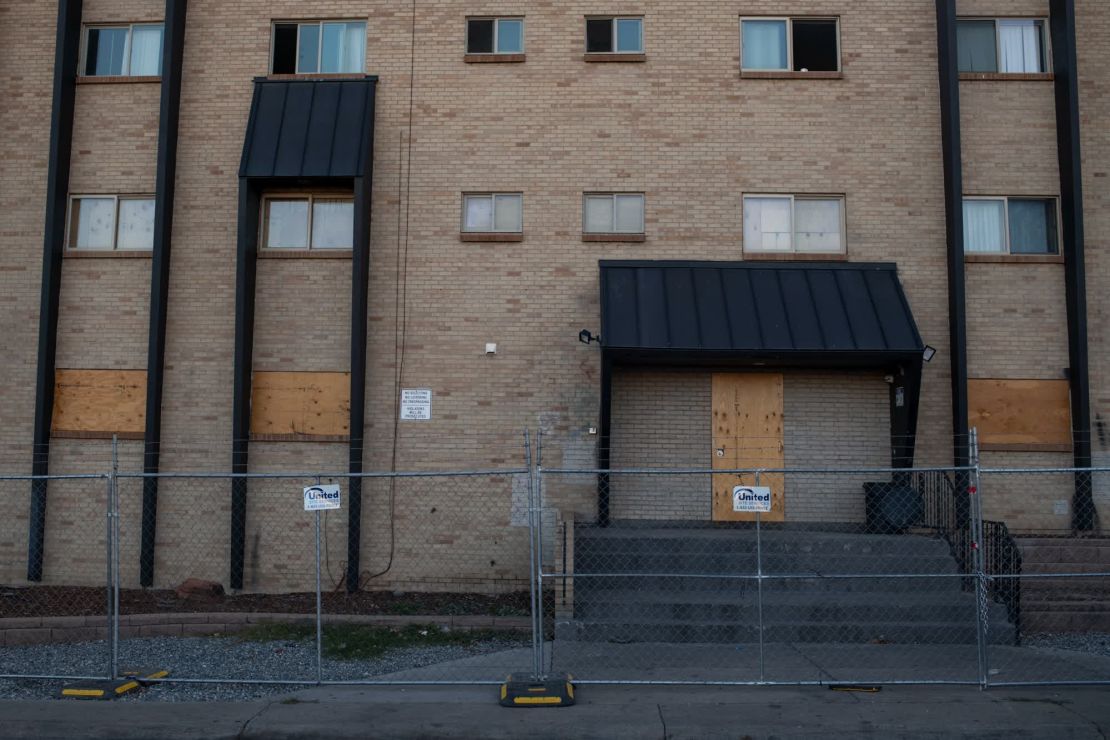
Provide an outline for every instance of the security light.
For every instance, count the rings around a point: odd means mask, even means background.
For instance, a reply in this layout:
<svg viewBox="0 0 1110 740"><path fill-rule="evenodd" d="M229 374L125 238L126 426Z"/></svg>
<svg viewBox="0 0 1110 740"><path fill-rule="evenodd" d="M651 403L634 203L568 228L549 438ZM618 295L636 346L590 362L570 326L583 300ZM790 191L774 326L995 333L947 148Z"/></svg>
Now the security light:
<svg viewBox="0 0 1110 740"><path fill-rule="evenodd" d="M923 356L924 361L927 363L931 362L935 355L937 350L932 347L927 345L924 349Z"/></svg>
<svg viewBox="0 0 1110 740"><path fill-rule="evenodd" d="M600 342L600 336L595 336L587 329L582 329L579 334L579 340L580 342L588 345L594 342Z"/></svg>

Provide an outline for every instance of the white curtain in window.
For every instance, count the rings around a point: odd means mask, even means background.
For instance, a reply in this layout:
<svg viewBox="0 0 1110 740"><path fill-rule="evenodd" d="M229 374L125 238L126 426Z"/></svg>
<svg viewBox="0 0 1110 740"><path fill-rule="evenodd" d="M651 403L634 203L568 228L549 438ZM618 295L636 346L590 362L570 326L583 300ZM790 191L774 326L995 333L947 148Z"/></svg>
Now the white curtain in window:
<svg viewBox="0 0 1110 740"><path fill-rule="evenodd" d="M969 253L1005 253L1005 208L1003 200L965 200L963 204L965 251Z"/></svg>
<svg viewBox="0 0 1110 740"><path fill-rule="evenodd" d="M615 200L615 231L622 233L644 233L644 201L642 195L616 195Z"/></svg>
<svg viewBox="0 0 1110 740"><path fill-rule="evenodd" d="M130 70L130 76L156 76L161 74L161 65L163 29L162 25L143 25L132 28Z"/></svg>
<svg viewBox="0 0 1110 740"><path fill-rule="evenodd" d="M494 230L498 232L507 232L516 233L522 231L522 199L521 195L495 195L494 220Z"/></svg>
<svg viewBox="0 0 1110 740"><path fill-rule="evenodd" d="M751 197L744 199L744 249L751 251L790 251L792 247L792 233L791 202L789 198L775 198Z"/></svg>
<svg viewBox="0 0 1110 740"><path fill-rule="evenodd" d="M795 199L795 220L796 250L807 252L842 252L841 205L840 199Z"/></svg>
<svg viewBox="0 0 1110 740"><path fill-rule="evenodd" d="M1040 27L1036 20L999 20L998 25L1000 45L1001 71L1011 73L1042 73Z"/></svg>
<svg viewBox="0 0 1110 740"><path fill-rule="evenodd" d="M614 205L612 196L592 196L586 198L584 223L585 231L589 233L610 233L614 231Z"/></svg>
<svg viewBox="0 0 1110 740"><path fill-rule="evenodd" d="M742 21L742 41L743 51L742 68L754 70L787 70L787 37L785 21Z"/></svg>
<svg viewBox="0 0 1110 740"><path fill-rule="evenodd" d="M281 248L304 249L308 248L308 200L273 200L268 202L267 239L267 248Z"/></svg>
<svg viewBox="0 0 1110 740"><path fill-rule="evenodd" d="M122 249L149 250L153 248L155 205L155 199L122 199L119 204L119 216L117 248Z"/></svg>
<svg viewBox="0 0 1110 740"><path fill-rule="evenodd" d="M115 201L111 198L83 198L77 201L78 213L77 217L75 247L79 249L111 249L113 244L115 213Z"/></svg>
<svg viewBox="0 0 1110 740"><path fill-rule="evenodd" d="M365 36L366 32L364 23L324 23L323 28L321 63L321 73L360 73L364 71Z"/></svg>
<svg viewBox="0 0 1110 740"><path fill-rule="evenodd" d="M351 249L353 245L353 225L354 209L352 201L317 199L313 203L312 236L311 248L326 249Z"/></svg>
<svg viewBox="0 0 1110 740"><path fill-rule="evenodd" d="M467 196L465 206L464 231L487 232L492 231L493 217L493 205L491 196Z"/></svg>

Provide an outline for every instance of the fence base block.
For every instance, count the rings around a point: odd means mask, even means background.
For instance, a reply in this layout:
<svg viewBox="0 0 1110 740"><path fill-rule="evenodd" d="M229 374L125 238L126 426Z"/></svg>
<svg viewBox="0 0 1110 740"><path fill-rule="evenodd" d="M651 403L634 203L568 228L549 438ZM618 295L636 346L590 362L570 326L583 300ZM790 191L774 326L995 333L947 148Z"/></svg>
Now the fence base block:
<svg viewBox="0 0 1110 740"><path fill-rule="evenodd" d="M570 706L575 703L574 688L569 675L559 674L538 680L531 674L512 674L501 687L500 704L505 707L528 708Z"/></svg>
<svg viewBox="0 0 1110 740"><path fill-rule="evenodd" d="M70 684L62 688L61 695L66 698L106 700L114 699L142 688L140 682L133 678L122 678L114 680L87 681Z"/></svg>

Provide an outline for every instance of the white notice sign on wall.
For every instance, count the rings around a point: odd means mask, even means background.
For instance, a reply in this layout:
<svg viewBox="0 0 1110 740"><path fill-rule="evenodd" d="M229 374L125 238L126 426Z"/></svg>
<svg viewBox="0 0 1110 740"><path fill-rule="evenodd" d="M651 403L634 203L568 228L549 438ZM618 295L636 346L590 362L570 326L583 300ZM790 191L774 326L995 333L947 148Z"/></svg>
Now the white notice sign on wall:
<svg viewBox="0 0 1110 740"><path fill-rule="evenodd" d="M341 494L339 485L320 485L303 488L305 511L312 511L341 509Z"/></svg>
<svg viewBox="0 0 1110 740"><path fill-rule="evenodd" d="M432 391L428 389L405 389L401 391L400 420L431 420Z"/></svg>
<svg viewBox="0 0 1110 740"><path fill-rule="evenodd" d="M733 489L733 512L756 512L767 513L772 511L772 502L771 489L767 487L752 487L738 486Z"/></svg>

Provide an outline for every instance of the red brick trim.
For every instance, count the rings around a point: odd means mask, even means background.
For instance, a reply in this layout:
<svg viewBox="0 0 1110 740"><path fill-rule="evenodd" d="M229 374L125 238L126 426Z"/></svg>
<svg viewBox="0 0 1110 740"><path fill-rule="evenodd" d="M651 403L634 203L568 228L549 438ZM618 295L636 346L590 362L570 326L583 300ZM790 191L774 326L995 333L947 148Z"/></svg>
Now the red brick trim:
<svg viewBox="0 0 1110 740"><path fill-rule="evenodd" d="M63 251L64 258L73 259L152 259L153 250L81 250L68 248Z"/></svg>
<svg viewBox="0 0 1110 740"><path fill-rule="evenodd" d="M982 451L1005 452L1057 452L1068 453L1072 452L1072 446L1065 444L1017 444L995 443L980 443L980 448Z"/></svg>
<svg viewBox="0 0 1110 740"><path fill-rule="evenodd" d="M177 613L120 615L120 637L172 636L205 636L233 633L264 623L296 624L313 622L314 616L309 614L253 613L230 612L226 613ZM7 646L87 641L107 638L108 622L106 615L79 617L25 617L0 619L0 646ZM325 623L391 627L415 625L433 625L461 631L496 630L527 632L532 628L530 617L379 615L325 615Z"/></svg>
<svg viewBox="0 0 1110 740"><path fill-rule="evenodd" d="M617 243L621 242L634 243L641 243L646 241L646 234L604 233L582 233L582 241L588 243Z"/></svg>
<svg viewBox="0 0 1110 740"><path fill-rule="evenodd" d="M162 77L157 75L149 76L106 76L78 76L76 79L77 84L124 84L147 83L161 83Z"/></svg>
<svg viewBox="0 0 1110 740"><path fill-rule="evenodd" d="M481 232L460 232L460 240L464 242L485 242L500 243L523 242L523 233Z"/></svg>
<svg viewBox="0 0 1110 740"><path fill-rule="evenodd" d="M111 440L114 436L121 440L145 440L145 435L141 432L123 432L101 431L80 431L52 430L50 436L54 439L73 439L96 440Z"/></svg>
<svg viewBox="0 0 1110 740"><path fill-rule="evenodd" d="M293 433L287 434L260 434L250 433L250 441L269 442L313 442L317 443L340 442L350 442L350 435L320 435L298 434Z"/></svg>
<svg viewBox="0 0 1110 740"><path fill-rule="evenodd" d="M501 63L522 63L526 61L526 56L524 53L512 54L472 53L468 53L464 55L464 62L468 64Z"/></svg>
<svg viewBox="0 0 1110 740"><path fill-rule="evenodd" d="M1055 78L1053 73L997 73L975 72L961 72L959 75L959 81L1053 81Z"/></svg>
<svg viewBox="0 0 1110 740"><path fill-rule="evenodd" d="M592 63L596 62L603 63L611 62L616 63L641 63L646 62L646 54L640 53L585 53L583 56L583 61Z"/></svg>
<svg viewBox="0 0 1110 740"><path fill-rule="evenodd" d="M845 79L842 71L820 71L810 72L762 70L764 71L748 70L741 70L740 77L746 79L786 79L797 80L810 79L833 80Z"/></svg>
<svg viewBox="0 0 1110 740"><path fill-rule="evenodd" d="M1040 255L1010 254L965 254L964 263L1016 263L1039 264L1064 264L1064 255Z"/></svg>
<svg viewBox="0 0 1110 740"><path fill-rule="evenodd" d="M311 250L276 249L260 248L257 253L258 259L334 259L351 260L353 256L353 250L347 249L321 249Z"/></svg>

